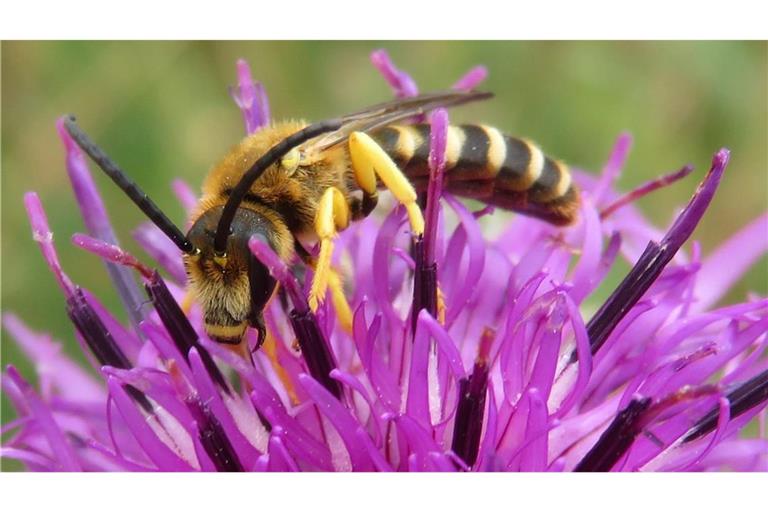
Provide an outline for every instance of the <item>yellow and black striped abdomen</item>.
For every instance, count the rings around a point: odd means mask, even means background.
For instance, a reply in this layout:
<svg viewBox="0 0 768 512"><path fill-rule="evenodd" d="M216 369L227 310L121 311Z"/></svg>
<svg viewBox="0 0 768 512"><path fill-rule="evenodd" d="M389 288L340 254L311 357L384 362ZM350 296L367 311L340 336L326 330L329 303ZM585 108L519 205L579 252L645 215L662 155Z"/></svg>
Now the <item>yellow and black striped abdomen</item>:
<svg viewBox="0 0 768 512"><path fill-rule="evenodd" d="M524 139L507 136L495 128L483 125L449 126L447 139L445 184L448 191L461 196L473 198L506 209L537 217L555 224L564 225L574 221L578 207L578 193L572 181L568 167L563 163L545 156L536 144ZM370 134L393 159L418 189L424 189L428 181L428 164L430 125L426 124L389 126Z"/></svg>

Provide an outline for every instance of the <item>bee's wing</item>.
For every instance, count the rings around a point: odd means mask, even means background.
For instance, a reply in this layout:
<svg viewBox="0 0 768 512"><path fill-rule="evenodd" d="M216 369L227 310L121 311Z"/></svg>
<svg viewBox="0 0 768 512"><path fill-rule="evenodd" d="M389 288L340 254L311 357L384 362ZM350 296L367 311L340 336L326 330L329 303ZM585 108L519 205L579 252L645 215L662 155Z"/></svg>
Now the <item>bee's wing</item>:
<svg viewBox="0 0 768 512"><path fill-rule="evenodd" d="M439 107L451 107L466 103L490 98L494 95L488 92L468 91L443 91L424 94L413 97L399 99L375 105L341 118L342 124L339 129L309 141L303 149L306 154L314 154L326 150L347 140L350 134L357 131L369 132L404 119L423 114Z"/></svg>

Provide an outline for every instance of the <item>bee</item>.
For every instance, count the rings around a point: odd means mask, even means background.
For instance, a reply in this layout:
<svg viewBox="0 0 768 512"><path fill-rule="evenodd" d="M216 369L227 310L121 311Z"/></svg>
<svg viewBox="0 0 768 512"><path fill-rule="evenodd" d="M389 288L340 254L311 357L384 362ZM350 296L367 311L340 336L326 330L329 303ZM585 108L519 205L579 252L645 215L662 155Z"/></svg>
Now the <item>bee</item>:
<svg viewBox="0 0 768 512"><path fill-rule="evenodd" d="M75 141L182 251L191 293L202 308L206 333L213 341L240 347L248 326L258 330L259 346L266 336L262 312L275 292L276 283L266 267L249 252L248 241L254 236L267 243L282 260L290 263L296 254L316 268L308 302L313 311L324 298L332 272L330 261L335 235L353 222L369 215L376 207L379 189L386 188L405 206L414 237L424 232L424 221L417 202L417 193L426 189L429 179L430 124L411 124L407 122L438 107L451 107L492 97L489 93L473 91L447 91L420 95L379 104L346 116L312 124L296 121L274 123L244 138L209 172L202 186L202 196L191 218L191 229L184 235L103 151L70 119L64 124ZM537 145L526 139L512 137L482 123L448 127L445 160L444 188L451 193L538 218L558 226L574 222L580 196L566 164L544 155ZM319 240L320 252L315 260L304 245Z"/></svg>

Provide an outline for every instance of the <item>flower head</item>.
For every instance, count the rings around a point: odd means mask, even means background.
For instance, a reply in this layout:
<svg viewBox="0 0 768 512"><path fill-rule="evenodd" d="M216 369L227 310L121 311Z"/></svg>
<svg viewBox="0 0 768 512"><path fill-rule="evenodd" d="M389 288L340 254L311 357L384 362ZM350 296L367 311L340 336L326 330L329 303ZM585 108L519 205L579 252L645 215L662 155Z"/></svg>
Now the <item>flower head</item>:
<svg viewBox="0 0 768 512"><path fill-rule="evenodd" d="M249 247L286 291L265 310L267 341L248 361L206 337L199 307L182 308L186 277L178 248L149 223L133 234L167 277L119 248L81 153L64 129L60 131L78 204L86 218L89 235L75 234L73 243L103 259L126 307L135 307L129 328L120 324L92 294L73 283L60 265L42 206L33 192L24 197L34 236L60 285L76 337L99 374L97 378L72 362L48 336L33 331L11 312L3 315L3 325L37 367L40 386L36 389L11 365L2 374L3 389L18 411L18 418L2 426L6 436L0 455L20 460L31 470L214 471L519 471L768 470L765 424L768 387L768 299L755 296L740 304L712 308L751 264L767 250L768 214L764 214L704 259L696 243L689 255L680 250L704 215L728 164L729 152L721 149L688 205L664 233L651 226L631 203L635 199L691 172L687 167L621 196L613 188L632 139L622 134L600 177L575 173L583 195L578 224L564 229L517 215L498 238L489 241L477 222L493 209L471 210L442 189L448 113L440 109L431 114L430 182L424 200L426 231L414 242L406 231L407 217L402 207L355 223L337 238L335 266L343 276L353 319L351 333L336 320L340 305L327 301L313 314L306 301L309 272L297 272L256 237ZM264 87L252 81L247 63L239 61L235 97L249 134L270 122ZM629 261L633 269L593 315L585 305L619 256ZM417 94L416 82L379 50L371 58L400 98ZM455 88L472 89L486 76L485 68L475 68L457 82ZM195 205L190 189L177 180L173 188L188 209ZM751 438L740 435L744 426L757 416L761 435ZM139 276L152 307L138 307L144 300L131 272Z"/></svg>

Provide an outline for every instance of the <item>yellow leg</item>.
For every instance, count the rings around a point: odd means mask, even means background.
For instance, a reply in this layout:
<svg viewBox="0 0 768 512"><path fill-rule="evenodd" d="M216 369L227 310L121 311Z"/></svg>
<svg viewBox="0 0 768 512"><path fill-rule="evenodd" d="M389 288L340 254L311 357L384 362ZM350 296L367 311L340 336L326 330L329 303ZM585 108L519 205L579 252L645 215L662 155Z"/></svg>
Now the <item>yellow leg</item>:
<svg viewBox="0 0 768 512"><path fill-rule="evenodd" d="M186 291L181 303L181 308L183 312L187 315L189 315L193 304L194 298L192 291L188 288Z"/></svg>
<svg viewBox="0 0 768 512"><path fill-rule="evenodd" d="M437 311L438 321L441 325L445 325L446 308L445 297L439 285L438 284L437 291Z"/></svg>
<svg viewBox="0 0 768 512"><path fill-rule="evenodd" d="M360 132L353 132L349 138L349 150L356 181L365 194L372 195L376 193L376 175L380 178L383 183L406 208L413 235L417 237L424 233L424 219L421 211L417 203L417 195L412 185L388 154L367 134Z"/></svg>
<svg viewBox="0 0 768 512"><path fill-rule="evenodd" d="M297 405L299 401L292 383L285 369L280 365L277 354L277 343L273 336L267 331L266 339L264 343L263 348L270 362L278 377L283 384L293 405Z"/></svg>
<svg viewBox="0 0 768 512"><path fill-rule="evenodd" d="M316 311L319 303L323 301L328 287L330 275L332 274L331 261L334 244L333 240L339 231L345 229L349 223L350 212L349 207L342 193L334 187L330 187L324 193L321 199L315 219L315 229L320 241L320 252L315 267L315 272L309 296L309 305L312 312Z"/></svg>
<svg viewBox="0 0 768 512"><path fill-rule="evenodd" d="M344 294L341 278L338 273L334 269L330 269L328 280L328 284L331 294L331 299L338 317L339 322L344 331L350 334L352 333L353 315L349 304Z"/></svg>

